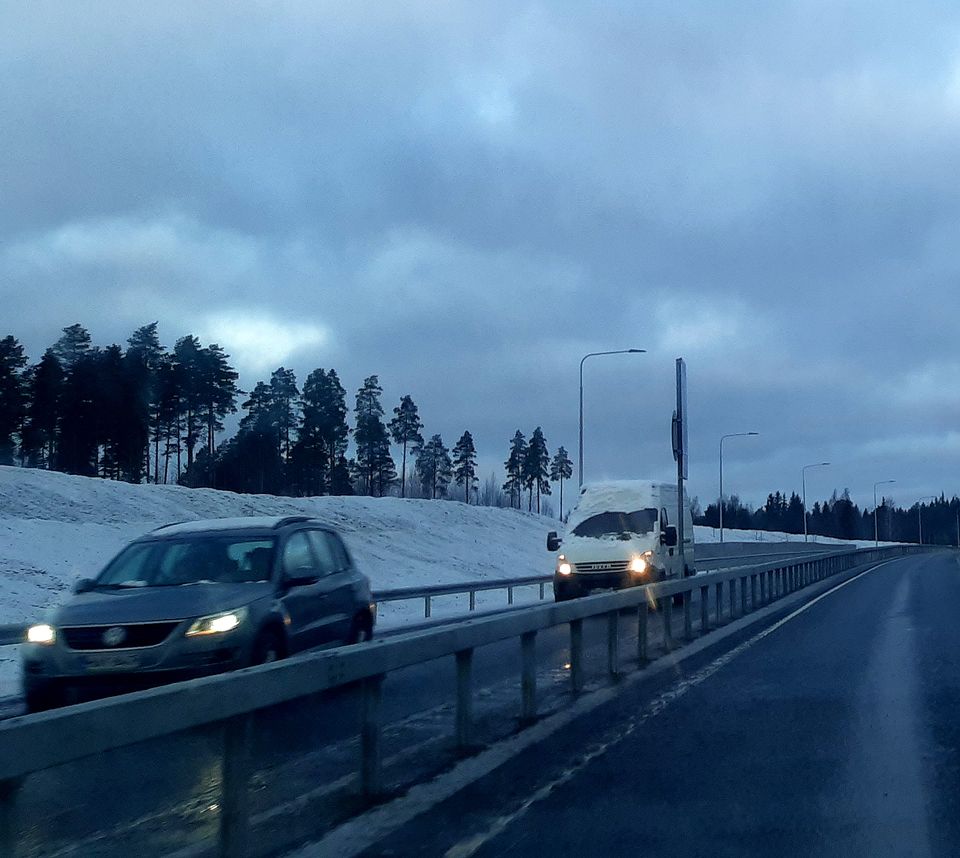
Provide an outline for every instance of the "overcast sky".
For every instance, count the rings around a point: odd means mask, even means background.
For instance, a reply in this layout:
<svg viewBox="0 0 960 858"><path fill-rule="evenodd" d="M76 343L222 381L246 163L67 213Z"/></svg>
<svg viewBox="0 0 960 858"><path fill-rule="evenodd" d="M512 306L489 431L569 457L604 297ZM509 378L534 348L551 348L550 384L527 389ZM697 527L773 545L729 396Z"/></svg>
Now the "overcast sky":
<svg viewBox="0 0 960 858"><path fill-rule="evenodd" d="M799 490L801 465L829 459L832 467L808 473L808 500L848 486L857 502L871 504L874 480L897 479L892 498L907 506L923 495L960 490L960 6L947 2L642 3L408 2L0 2L0 333L20 337L34 361L68 323L83 322L97 343L123 342L135 327L157 319L166 344L189 332L227 348L247 389L282 363L303 378L314 366L335 367L352 397L365 375L380 374L388 412L403 393L413 394L427 426L451 446L465 428L474 432L485 473L502 464L512 432L542 426L552 450L561 443L577 458L577 363L585 352L639 346L647 355L593 358L585 366L586 477L670 477L674 358L685 356L689 375L691 463L689 491L705 504L717 495L717 443L723 433L754 430L762 435L725 444L725 488L758 505L773 489Z"/></svg>

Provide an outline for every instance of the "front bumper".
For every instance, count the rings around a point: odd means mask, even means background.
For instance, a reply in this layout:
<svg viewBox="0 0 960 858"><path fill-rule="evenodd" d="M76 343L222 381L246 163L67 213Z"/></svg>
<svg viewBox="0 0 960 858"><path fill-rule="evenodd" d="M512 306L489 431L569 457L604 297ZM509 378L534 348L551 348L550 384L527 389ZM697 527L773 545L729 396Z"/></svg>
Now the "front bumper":
<svg viewBox="0 0 960 858"><path fill-rule="evenodd" d="M564 576L554 573L554 592L566 598L585 595L596 591L625 589L631 587L640 586L660 580L660 572L653 567L649 567L642 575L626 572L598 573L574 573Z"/></svg>

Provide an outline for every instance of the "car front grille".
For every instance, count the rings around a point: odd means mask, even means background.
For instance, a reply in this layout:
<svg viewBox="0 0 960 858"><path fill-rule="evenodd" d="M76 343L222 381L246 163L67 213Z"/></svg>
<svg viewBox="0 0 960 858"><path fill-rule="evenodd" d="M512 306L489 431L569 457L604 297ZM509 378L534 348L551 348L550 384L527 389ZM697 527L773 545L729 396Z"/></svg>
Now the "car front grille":
<svg viewBox="0 0 960 858"><path fill-rule="evenodd" d="M147 623L124 625L78 626L61 628L61 632L68 648L75 650L103 650L151 647L162 643L180 623L174 622ZM109 643L104 639L107 632L115 629L123 629L123 639L115 643Z"/></svg>
<svg viewBox="0 0 960 858"><path fill-rule="evenodd" d="M623 573L628 570L629 560L617 560L615 561L580 563L575 563L575 568L577 572L590 573Z"/></svg>

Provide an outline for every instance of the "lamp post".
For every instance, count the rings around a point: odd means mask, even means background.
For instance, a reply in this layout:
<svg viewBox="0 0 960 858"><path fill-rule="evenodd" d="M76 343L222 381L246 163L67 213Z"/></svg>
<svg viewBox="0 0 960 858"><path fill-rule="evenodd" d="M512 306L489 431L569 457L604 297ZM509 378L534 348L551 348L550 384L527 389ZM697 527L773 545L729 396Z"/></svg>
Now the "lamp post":
<svg viewBox="0 0 960 858"><path fill-rule="evenodd" d="M760 433L753 431L748 432L732 433L721 436L719 447L719 518L720 542L723 543L723 441L728 438L739 437L756 436Z"/></svg>
<svg viewBox="0 0 960 858"><path fill-rule="evenodd" d="M802 467L802 500L803 512L804 538L805 544L808 540L808 528L806 504L805 489L805 471L809 468L829 466L830 462L822 462L809 464Z"/></svg>
<svg viewBox="0 0 960 858"><path fill-rule="evenodd" d="M877 511L877 486L885 484L891 484L896 482L896 480L891 479L876 482L873 489L874 495L874 512L875 534L875 547L879 547L879 545Z"/></svg>
<svg viewBox="0 0 960 858"><path fill-rule="evenodd" d="M582 489L583 481L583 366L586 359L590 357L608 355L646 353L645 349L630 348L626 349L607 351L588 353L580 360L579 379L579 450L578 473L578 486Z"/></svg>
<svg viewBox="0 0 960 858"><path fill-rule="evenodd" d="M923 501L936 499L937 496L923 496L918 501L918 544L923 545L922 534L922 515L921 510Z"/></svg>

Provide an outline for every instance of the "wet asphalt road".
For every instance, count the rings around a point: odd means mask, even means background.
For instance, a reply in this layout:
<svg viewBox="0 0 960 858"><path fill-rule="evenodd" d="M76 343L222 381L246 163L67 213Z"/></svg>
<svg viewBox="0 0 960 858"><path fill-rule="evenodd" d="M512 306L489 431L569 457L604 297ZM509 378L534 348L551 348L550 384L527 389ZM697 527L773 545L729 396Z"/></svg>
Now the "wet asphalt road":
<svg viewBox="0 0 960 858"><path fill-rule="evenodd" d="M24 855L75 854L110 856L126 853L134 842L160 854L193 841L196 835L212 832L220 775L220 736L216 732L160 740L36 775L27 782L20 798L21 849ZM269 767L284 761L296 766L295 776L264 776L269 793L262 796L265 802L286 800L309 788L356 770L353 751L349 749L330 759L315 759L317 750L356 741L359 699L349 691L273 712L262 724L260 765ZM444 702L449 706L455 684L453 659L446 659L401 671L390 677L385 690L384 711L386 723L402 721ZM512 718L518 702L519 650L514 640L479 649L475 665L478 706L505 707ZM537 643L538 670L566 687L565 663L569 660L569 634L565 626L542 632ZM605 676L605 620L585 622L586 674ZM422 740L428 730L450 733L450 725L427 719L424 727L398 734L398 742ZM622 645L625 652L635 651L635 629L625 622ZM131 821L152 819L149 840L144 825L130 829ZM658 618L651 618L651 644L660 637ZM674 612L675 626L682 619Z"/></svg>
<svg viewBox="0 0 960 858"><path fill-rule="evenodd" d="M708 651L680 664L678 672L630 687L613 702L568 727L386 838L369 855L528 856L558 855L803 856L960 855L960 562L954 552L897 560L842 587L751 644L758 630L743 632L731 645L745 644L741 652L718 668L714 661L723 650Z"/></svg>

